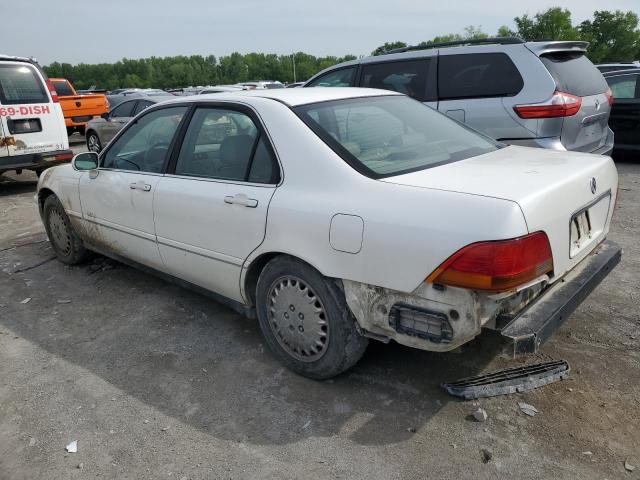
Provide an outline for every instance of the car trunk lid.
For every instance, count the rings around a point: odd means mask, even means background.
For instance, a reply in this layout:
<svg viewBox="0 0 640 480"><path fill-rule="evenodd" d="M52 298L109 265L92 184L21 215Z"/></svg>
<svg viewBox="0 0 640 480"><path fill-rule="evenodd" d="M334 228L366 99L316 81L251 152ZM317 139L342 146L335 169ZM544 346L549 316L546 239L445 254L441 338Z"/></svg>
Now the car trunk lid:
<svg viewBox="0 0 640 480"><path fill-rule="evenodd" d="M617 187L617 172L611 158L603 156L510 146L487 154L433 168L382 179L382 181L416 187L453 191L466 194L498 198L516 202L522 210L529 232L544 231L548 236L552 249L554 264L554 279L569 270L590 252L607 234Z"/></svg>

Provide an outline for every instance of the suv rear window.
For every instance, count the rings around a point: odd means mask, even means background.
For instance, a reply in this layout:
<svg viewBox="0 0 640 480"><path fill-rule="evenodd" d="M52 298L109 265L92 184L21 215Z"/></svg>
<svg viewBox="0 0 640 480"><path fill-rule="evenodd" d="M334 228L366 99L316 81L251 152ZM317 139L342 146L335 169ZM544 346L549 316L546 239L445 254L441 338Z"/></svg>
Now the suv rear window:
<svg viewBox="0 0 640 480"><path fill-rule="evenodd" d="M478 54L465 54L443 55L439 56L438 80L439 96L440 100L482 97L490 97L513 96L520 92L524 84L521 75L507 54L499 53L480 53Z"/></svg>
<svg viewBox="0 0 640 480"><path fill-rule="evenodd" d="M431 59L420 59L409 61L398 61L363 65L360 80L360 87L376 88L394 91L405 94L420 101L435 100L435 92L428 92L427 87L427 80L431 67L433 63Z"/></svg>
<svg viewBox="0 0 640 480"><path fill-rule="evenodd" d="M0 64L0 103L7 105L38 103L48 103L49 99L43 83L33 67L27 64L21 65L8 64L4 65Z"/></svg>
<svg viewBox="0 0 640 480"><path fill-rule="evenodd" d="M608 86L602 74L583 53L569 52L561 52L544 55L540 57L545 66L554 79L558 90L567 93L578 96L587 96L601 94L607 90Z"/></svg>

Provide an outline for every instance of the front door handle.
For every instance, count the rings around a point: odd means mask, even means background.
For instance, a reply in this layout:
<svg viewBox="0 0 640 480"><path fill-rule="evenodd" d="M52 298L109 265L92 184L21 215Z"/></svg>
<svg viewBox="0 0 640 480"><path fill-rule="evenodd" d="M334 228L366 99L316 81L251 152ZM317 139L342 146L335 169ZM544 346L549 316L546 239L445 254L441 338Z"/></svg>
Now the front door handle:
<svg viewBox="0 0 640 480"><path fill-rule="evenodd" d="M130 188L133 189L141 190L147 192L151 190L151 185L147 184L143 181L141 179L141 181L130 183Z"/></svg>
<svg viewBox="0 0 640 480"><path fill-rule="evenodd" d="M224 196L224 202L228 204L234 204L244 206L250 208L256 208L258 204L258 200L250 198L245 194L238 194L231 196Z"/></svg>

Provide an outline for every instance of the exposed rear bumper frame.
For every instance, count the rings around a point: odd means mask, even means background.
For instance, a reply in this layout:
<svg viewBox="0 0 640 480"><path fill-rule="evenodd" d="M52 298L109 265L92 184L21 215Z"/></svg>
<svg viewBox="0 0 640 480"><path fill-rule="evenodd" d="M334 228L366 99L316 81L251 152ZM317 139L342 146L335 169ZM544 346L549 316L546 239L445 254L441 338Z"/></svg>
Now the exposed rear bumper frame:
<svg viewBox="0 0 640 480"><path fill-rule="evenodd" d="M513 344L513 352L514 356L519 354L536 353L542 343L546 341L567 319L571 314L621 260L622 248L612 241L606 241L601 244L571 272L552 286L541 296L504 327L500 334Z"/></svg>

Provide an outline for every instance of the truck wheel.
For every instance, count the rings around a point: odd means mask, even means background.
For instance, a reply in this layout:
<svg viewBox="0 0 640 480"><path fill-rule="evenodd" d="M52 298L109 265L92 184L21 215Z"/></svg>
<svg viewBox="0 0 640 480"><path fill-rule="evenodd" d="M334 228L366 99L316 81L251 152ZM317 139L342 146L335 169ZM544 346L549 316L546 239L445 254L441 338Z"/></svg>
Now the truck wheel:
<svg viewBox="0 0 640 480"><path fill-rule="evenodd" d="M97 134L93 131L89 131L87 136L86 138L87 146L88 150L99 154L102 149L101 143L99 138Z"/></svg>
<svg viewBox="0 0 640 480"><path fill-rule="evenodd" d="M366 350L368 340L357 332L356 323L347 306L343 293L333 281L326 278L313 268L291 257L279 256L267 263L258 280L256 298L259 323L268 345L281 362L294 372L313 379L325 379L333 377L347 370L357 363Z"/></svg>
<svg viewBox="0 0 640 480"><path fill-rule="evenodd" d="M59 200L55 195L51 195L45 199L43 214L46 232L57 258L63 263L70 265L74 265L80 263L87 258L88 252L84 247L81 240L72 227L70 221Z"/></svg>

